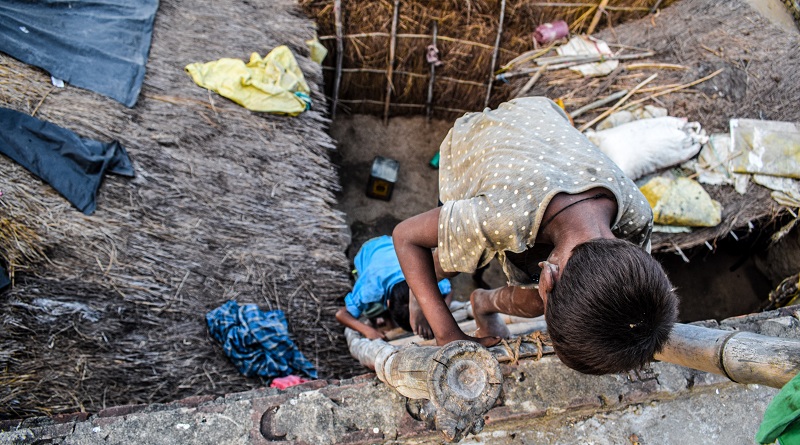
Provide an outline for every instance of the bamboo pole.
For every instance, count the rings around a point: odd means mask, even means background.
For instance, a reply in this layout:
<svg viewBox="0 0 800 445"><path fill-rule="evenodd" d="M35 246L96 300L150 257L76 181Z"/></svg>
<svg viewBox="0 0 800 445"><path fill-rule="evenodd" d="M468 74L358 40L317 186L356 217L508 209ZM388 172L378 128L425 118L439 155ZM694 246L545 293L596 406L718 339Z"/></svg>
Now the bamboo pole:
<svg viewBox="0 0 800 445"><path fill-rule="evenodd" d="M521 97L529 91L535 84L539 79L544 71L547 70L548 65L546 64L541 66L537 72L526 83L514 97Z"/></svg>
<svg viewBox="0 0 800 445"><path fill-rule="evenodd" d="M427 122L430 122L432 112L433 94L433 89L435 78L435 63L430 63L430 77L428 85L426 108L426 118ZM432 44L435 49L437 46L438 22L434 20L433 23L433 33Z"/></svg>
<svg viewBox="0 0 800 445"><path fill-rule="evenodd" d="M599 22L600 18L606 7L609 1L610 0L602 0L598 6L594 16L586 32L587 35L591 35L594 32L595 28Z"/></svg>
<svg viewBox="0 0 800 445"><path fill-rule="evenodd" d="M389 56L389 61L387 71L387 81L386 94L384 108L384 124L388 123L391 96L393 88L392 79L393 69L394 69L396 45L396 37L399 14L399 0L394 0L393 11L393 15L391 29Z"/></svg>
<svg viewBox="0 0 800 445"><path fill-rule="evenodd" d="M495 47L478 42L440 35L437 40L439 40L479 47L484 49L491 50ZM391 33L381 32L369 32L367 33L359 33L345 35L342 37L352 39L370 37L390 37ZM432 35L426 34L417 34L400 33L396 34L396 39L430 39ZM330 40L334 38L334 36L323 36L318 38L318 40ZM516 52L501 48L500 47L499 51L511 54L517 54Z"/></svg>
<svg viewBox="0 0 800 445"><path fill-rule="evenodd" d="M341 99L340 103L359 104L384 105L383 101L372 100L368 99ZM476 110L469 110L438 106L434 106L434 110L438 110L463 114L468 112L472 112ZM410 108L424 109L426 105L422 104L396 103L391 103L391 107Z"/></svg>
<svg viewBox="0 0 800 445"><path fill-rule="evenodd" d="M621 90L606 97L593 102L582 107L568 114L574 119L580 116L586 112L600 107L620 98L624 96L628 93L628 90Z"/></svg>
<svg viewBox="0 0 800 445"><path fill-rule="evenodd" d="M657 77L658 74L654 74L649 77L637 85L630 91L621 99L611 107L607 110L587 123L582 125L578 130L582 132L593 125L612 113L616 110L629 98L638 91L638 90Z"/></svg>
<svg viewBox="0 0 800 445"><path fill-rule="evenodd" d="M725 376L734 382L746 384L761 384L779 389L800 372L800 340L772 337L741 331L726 331L676 323L665 348L654 357L659 360Z"/></svg>
<svg viewBox="0 0 800 445"><path fill-rule="evenodd" d="M506 2L505 0L501 0L501 7L498 28L496 40L492 55L490 67L490 73L486 96L484 107L488 107L491 95L491 91L493 86L494 76L493 77L502 35L504 17Z"/></svg>
<svg viewBox="0 0 800 445"><path fill-rule="evenodd" d="M467 341L456 341L442 347L412 345L399 349L381 340L368 340L355 331L348 328L345 333L351 354L364 365L375 370L379 379L407 398L429 400L436 411L434 419L437 430L441 431L448 441L457 441L469 433L478 433L483 429L484 421L483 416L496 402L502 386L502 376L499 364L488 350L476 343Z"/></svg>
<svg viewBox="0 0 800 445"><path fill-rule="evenodd" d="M454 83L481 87L483 87L487 84L480 82L470 81L458 79L446 76L437 77L437 81ZM367 73L382 74L384 75L388 72L384 69L364 68L344 68L340 71L347 73ZM393 75L404 75L417 78L429 78L429 74L422 74L398 70L393 71ZM327 67L323 67L323 70L332 70L335 68Z"/></svg>
<svg viewBox="0 0 800 445"><path fill-rule="evenodd" d="M339 92L341 81L343 58L343 41L342 37L343 31L341 7L341 0L334 0L334 12L336 40L336 70L334 76L333 99L331 115L331 119L335 119L339 98Z"/></svg>
<svg viewBox="0 0 800 445"><path fill-rule="evenodd" d="M644 102L661 96L667 94L688 88L696 85L706 81L716 76L722 72L725 68L721 68L709 75L691 82L670 88L665 90L637 100L625 105L622 109L626 109Z"/></svg>

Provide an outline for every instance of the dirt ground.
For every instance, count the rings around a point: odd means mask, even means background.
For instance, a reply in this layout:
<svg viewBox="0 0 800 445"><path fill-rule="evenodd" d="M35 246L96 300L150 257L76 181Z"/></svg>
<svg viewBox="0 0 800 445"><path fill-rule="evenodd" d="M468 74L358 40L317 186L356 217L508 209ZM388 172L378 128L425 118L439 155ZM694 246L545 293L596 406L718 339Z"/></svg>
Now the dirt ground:
<svg viewBox="0 0 800 445"><path fill-rule="evenodd" d="M438 172L428 164L453 122L434 120L427 124L424 117L392 118L386 126L378 117L362 115L346 116L340 114L331 126L331 134L339 144L338 164L343 188L338 208L347 214L347 222L352 232L352 243L347 252L351 260L363 242L375 236L390 234L395 225L404 219L437 206ZM765 299L770 289L770 282L754 265L753 256L760 251L757 242L741 236L738 241L721 242L713 253L703 247L691 252L685 252L690 260L689 264L673 253L658 256L676 287L681 298L681 320L686 321L724 318L756 311L761 301ZM399 175L390 201L368 198L365 194L372 162L375 156L384 156L400 161ZM462 274L452 280L455 299L466 301L475 285L470 275ZM493 286L501 286L506 282L499 267L495 261L484 275L485 282Z"/></svg>

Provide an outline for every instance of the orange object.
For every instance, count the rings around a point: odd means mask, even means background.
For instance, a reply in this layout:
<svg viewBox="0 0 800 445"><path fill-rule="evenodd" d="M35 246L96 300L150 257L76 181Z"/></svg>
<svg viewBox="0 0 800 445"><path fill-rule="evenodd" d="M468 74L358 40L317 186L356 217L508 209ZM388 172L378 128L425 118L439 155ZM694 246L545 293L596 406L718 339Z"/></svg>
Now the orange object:
<svg viewBox="0 0 800 445"><path fill-rule="evenodd" d="M562 99L561 98L557 98L554 102L563 110L564 110L571 124L574 126L574 122L571 116L566 111L565 105Z"/></svg>

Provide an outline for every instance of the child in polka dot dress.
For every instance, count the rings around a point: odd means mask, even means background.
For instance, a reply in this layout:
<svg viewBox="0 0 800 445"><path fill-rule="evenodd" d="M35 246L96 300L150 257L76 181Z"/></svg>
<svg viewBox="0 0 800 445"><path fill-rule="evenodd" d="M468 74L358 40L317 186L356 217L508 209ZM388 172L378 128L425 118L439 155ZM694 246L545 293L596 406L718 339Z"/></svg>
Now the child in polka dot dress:
<svg viewBox="0 0 800 445"><path fill-rule="evenodd" d="M439 192L442 206L403 221L393 232L394 245L412 294L412 328L416 331L431 330L440 346L454 340L474 340L488 347L509 334L498 313L529 317L545 315L555 352L565 364L583 373L601 374L643 367L664 344L677 317L677 298L661 265L649 255L653 215L648 203L633 182L621 170L572 126L563 111L547 98L527 97L501 104L497 109L468 114L457 120L440 147ZM478 328L477 338L463 334L439 295L435 280L454 276L460 272L471 273L490 262L497 257L508 280L508 286L492 290L477 289L470 297Z"/></svg>

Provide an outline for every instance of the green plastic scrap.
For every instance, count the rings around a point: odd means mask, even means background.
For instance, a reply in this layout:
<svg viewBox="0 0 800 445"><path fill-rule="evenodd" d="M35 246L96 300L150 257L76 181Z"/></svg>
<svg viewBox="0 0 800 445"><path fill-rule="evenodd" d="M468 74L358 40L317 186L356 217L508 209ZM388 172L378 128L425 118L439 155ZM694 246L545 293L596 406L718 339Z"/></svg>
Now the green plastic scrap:
<svg viewBox="0 0 800 445"><path fill-rule="evenodd" d="M755 438L758 443L767 444L778 443L782 445L800 445L800 373L782 387L780 392L775 396L766 409L763 419Z"/></svg>

